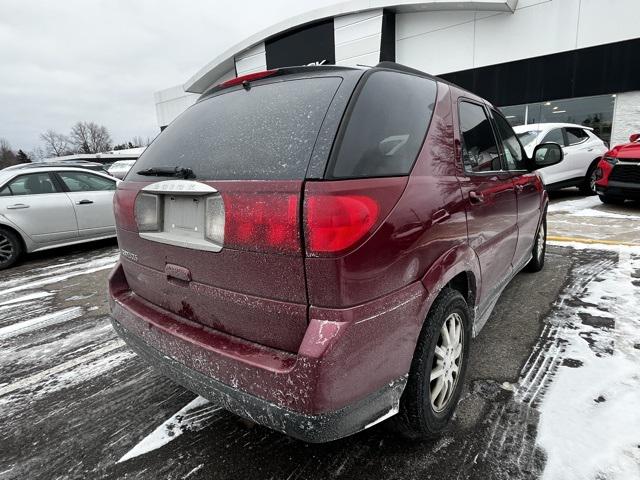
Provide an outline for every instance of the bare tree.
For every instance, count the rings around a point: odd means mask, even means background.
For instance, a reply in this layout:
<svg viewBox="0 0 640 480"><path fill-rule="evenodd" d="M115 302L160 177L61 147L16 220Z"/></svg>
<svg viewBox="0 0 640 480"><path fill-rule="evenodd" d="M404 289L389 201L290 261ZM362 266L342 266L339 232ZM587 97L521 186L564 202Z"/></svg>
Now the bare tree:
<svg viewBox="0 0 640 480"><path fill-rule="evenodd" d="M35 147L34 149L28 152L27 153L28 157L30 158L32 162L38 162L43 160L47 156L44 151L41 147Z"/></svg>
<svg viewBox="0 0 640 480"><path fill-rule="evenodd" d="M134 146L132 147L143 147L148 146L151 142L151 140L148 136L145 140L143 137L139 136L134 136L130 142L128 142Z"/></svg>
<svg viewBox="0 0 640 480"><path fill-rule="evenodd" d="M7 140L3 138L0 138L0 169L9 166L16 164L16 156L11 147L11 146Z"/></svg>
<svg viewBox="0 0 640 480"><path fill-rule="evenodd" d="M72 128L70 134L70 140L76 152L83 153L97 153L110 150L112 141L111 137L106 127L97 124L93 122L77 122Z"/></svg>
<svg viewBox="0 0 640 480"><path fill-rule="evenodd" d="M70 154L71 152L69 138L62 134L58 133L51 129L40 135L41 140L44 142L46 155L52 157L57 157Z"/></svg>

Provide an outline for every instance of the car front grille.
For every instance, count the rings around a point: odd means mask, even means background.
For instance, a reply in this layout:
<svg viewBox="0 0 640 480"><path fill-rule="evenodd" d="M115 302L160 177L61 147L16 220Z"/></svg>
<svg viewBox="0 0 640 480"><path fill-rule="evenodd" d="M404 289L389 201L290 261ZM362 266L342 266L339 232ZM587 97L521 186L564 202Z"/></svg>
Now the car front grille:
<svg viewBox="0 0 640 480"><path fill-rule="evenodd" d="M629 164L618 163L614 167L612 172L608 180L614 181L640 183L640 164Z"/></svg>

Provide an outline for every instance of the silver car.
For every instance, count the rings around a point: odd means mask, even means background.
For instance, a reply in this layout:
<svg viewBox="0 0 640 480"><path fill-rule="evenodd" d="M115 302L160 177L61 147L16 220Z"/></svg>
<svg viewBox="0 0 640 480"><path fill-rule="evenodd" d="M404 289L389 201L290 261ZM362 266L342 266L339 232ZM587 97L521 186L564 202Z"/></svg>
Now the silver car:
<svg viewBox="0 0 640 480"><path fill-rule="evenodd" d="M106 174L78 168L63 167L45 167L0 171L0 270L15 264L22 254L68 245L112 237L116 235L112 205L113 195L118 181Z"/></svg>

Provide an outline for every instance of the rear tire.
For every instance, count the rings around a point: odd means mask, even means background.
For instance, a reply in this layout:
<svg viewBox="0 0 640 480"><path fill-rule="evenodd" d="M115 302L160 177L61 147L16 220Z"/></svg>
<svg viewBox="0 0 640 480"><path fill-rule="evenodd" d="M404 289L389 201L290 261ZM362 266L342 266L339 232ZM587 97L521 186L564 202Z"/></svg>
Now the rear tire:
<svg viewBox="0 0 640 480"><path fill-rule="evenodd" d="M393 425L399 433L408 438L416 440L436 437L444 430L453 414L461 394L469 356L469 344L471 337L471 317L468 306L463 296L458 291L447 288L440 293L430 310L419 337L413 359L407 385L401 399L399 413L393 419Z"/></svg>
<svg viewBox="0 0 640 480"><path fill-rule="evenodd" d="M8 268L15 264L23 253L23 249L21 239L12 231L6 228L0 227L0 270Z"/></svg>
<svg viewBox="0 0 640 480"><path fill-rule="evenodd" d="M597 194L595 182L596 182L595 170L596 170L598 161L593 163L588 170L584 180L579 187L581 193L586 196L592 196Z"/></svg>
<svg viewBox="0 0 640 480"><path fill-rule="evenodd" d="M546 214L545 214L537 232L532 250L532 257L531 259L525 268L527 272L538 272L542 270L545 262L546 248L546 233L547 229L546 220Z"/></svg>
<svg viewBox="0 0 640 480"><path fill-rule="evenodd" d="M607 195L599 195L601 202L605 204L620 205L624 204L625 200L624 198L620 197L614 197Z"/></svg>

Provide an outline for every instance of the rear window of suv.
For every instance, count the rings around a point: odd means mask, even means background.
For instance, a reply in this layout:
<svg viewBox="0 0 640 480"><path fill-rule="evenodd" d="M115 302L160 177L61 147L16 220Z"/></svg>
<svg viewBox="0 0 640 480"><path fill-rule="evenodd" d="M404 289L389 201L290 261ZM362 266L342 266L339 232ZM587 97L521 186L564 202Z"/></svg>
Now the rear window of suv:
<svg viewBox="0 0 640 480"><path fill-rule="evenodd" d="M325 115L341 81L338 77L319 77L281 81L228 91L200 101L181 114L146 150L126 177L127 180L148 181L154 177L138 175L137 171L164 166L191 168L198 179L212 179L229 180L240 179L291 180L304 178L314 145Z"/></svg>
<svg viewBox="0 0 640 480"><path fill-rule="evenodd" d="M437 94L437 83L431 79L403 73L384 71L375 71L364 78L365 82L347 114L337 141L337 146L330 162L327 178L353 178L408 175L423 143L432 115Z"/></svg>

